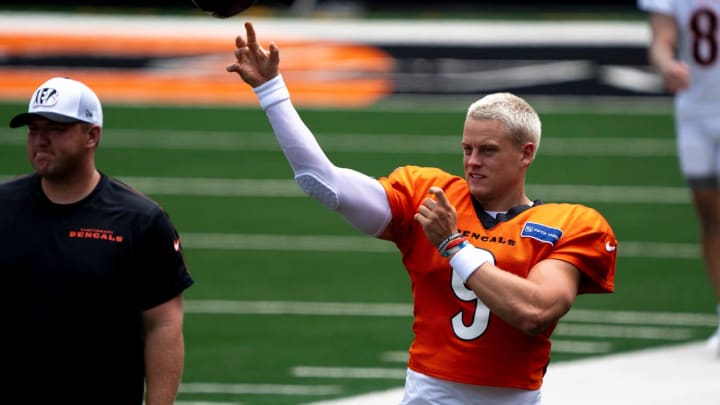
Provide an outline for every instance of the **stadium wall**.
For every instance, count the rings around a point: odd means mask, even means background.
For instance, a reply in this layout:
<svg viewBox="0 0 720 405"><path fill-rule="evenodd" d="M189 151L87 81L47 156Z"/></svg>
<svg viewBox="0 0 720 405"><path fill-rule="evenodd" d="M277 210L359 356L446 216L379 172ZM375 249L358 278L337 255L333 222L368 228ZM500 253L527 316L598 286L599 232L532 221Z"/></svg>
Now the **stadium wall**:
<svg viewBox="0 0 720 405"><path fill-rule="evenodd" d="M283 73L298 102L306 104L341 106L365 106L393 96L463 96L503 90L525 95L590 97L666 97L661 81L647 62L648 29L644 21L604 21L366 20L292 19L252 17L262 41L279 43L283 53ZM121 16L68 13L36 13L0 12L0 46L3 50L0 66L0 100L25 100L27 91L51 75L72 76L90 83L106 100L124 102L202 103L217 104L244 102L256 103L250 91L228 92L228 85L238 82L223 69L231 61L235 34L244 34L240 17L224 20L207 17Z"/></svg>

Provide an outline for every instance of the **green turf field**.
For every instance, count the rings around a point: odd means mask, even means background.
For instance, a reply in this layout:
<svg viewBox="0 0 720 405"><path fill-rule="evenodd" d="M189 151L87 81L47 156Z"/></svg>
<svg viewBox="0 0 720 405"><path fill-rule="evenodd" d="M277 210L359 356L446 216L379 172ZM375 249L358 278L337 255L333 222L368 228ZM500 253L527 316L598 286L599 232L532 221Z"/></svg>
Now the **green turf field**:
<svg viewBox="0 0 720 405"><path fill-rule="evenodd" d="M403 384L405 353L411 339L410 287L398 256L389 244L358 234L338 217L301 193L291 180L292 174L274 139L263 113L258 108L206 109L106 106L105 129L98 156L100 170L125 180L151 196L168 210L183 238L187 263L197 283L186 292L186 366L179 402L201 403L289 405L305 403L398 386ZM545 133L535 165L528 178L530 197L548 201L571 200L595 207L609 219L620 241L616 294L581 297L556 331L553 358L555 362L706 338L713 329L715 303L699 255L697 224L678 170L674 149L672 117L665 111L651 113L578 111L576 106L571 114L540 110ZM464 112L427 108L416 112L376 109L368 111L300 110L333 161L378 177L403 164L433 165L461 175L460 135ZM0 129L0 179L29 171L24 152L24 130ZM6 119L27 107L23 104L0 104L0 115Z"/></svg>

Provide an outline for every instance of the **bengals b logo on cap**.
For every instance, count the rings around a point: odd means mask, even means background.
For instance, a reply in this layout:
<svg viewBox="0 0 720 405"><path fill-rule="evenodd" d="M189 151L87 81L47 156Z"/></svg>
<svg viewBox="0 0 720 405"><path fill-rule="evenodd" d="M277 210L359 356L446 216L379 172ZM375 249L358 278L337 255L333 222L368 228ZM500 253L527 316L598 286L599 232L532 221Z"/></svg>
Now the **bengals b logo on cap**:
<svg viewBox="0 0 720 405"><path fill-rule="evenodd" d="M56 77L48 80L35 90L29 102L28 111L17 115L9 123L10 127L15 128L25 125L35 116L41 116L52 121L63 123L70 123L80 121L102 126L103 122L102 106L96 94L87 86L83 83L72 79L61 77Z"/></svg>

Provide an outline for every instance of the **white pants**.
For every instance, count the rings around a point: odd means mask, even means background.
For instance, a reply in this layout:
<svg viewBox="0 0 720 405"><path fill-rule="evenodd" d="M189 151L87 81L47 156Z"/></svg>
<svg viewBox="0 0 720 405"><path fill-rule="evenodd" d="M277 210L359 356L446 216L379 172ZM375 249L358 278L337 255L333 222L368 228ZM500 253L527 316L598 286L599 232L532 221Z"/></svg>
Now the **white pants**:
<svg viewBox="0 0 720 405"><path fill-rule="evenodd" d="M541 390L528 390L509 388L479 386L452 382L431 377L408 369L403 397L399 405L541 405Z"/></svg>
<svg viewBox="0 0 720 405"><path fill-rule="evenodd" d="M720 115L716 116L679 116L676 123L678 156L683 177L692 185L696 182L712 186L717 185L720 178Z"/></svg>

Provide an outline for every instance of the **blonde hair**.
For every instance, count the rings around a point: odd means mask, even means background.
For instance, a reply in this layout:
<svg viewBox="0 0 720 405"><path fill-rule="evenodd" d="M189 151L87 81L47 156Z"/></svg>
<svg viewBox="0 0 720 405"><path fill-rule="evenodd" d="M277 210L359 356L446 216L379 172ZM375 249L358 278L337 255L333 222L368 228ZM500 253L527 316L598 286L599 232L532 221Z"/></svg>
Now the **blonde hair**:
<svg viewBox="0 0 720 405"><path fill-rule="evenodd" d="M539 149L541 137L541 122L539 117L535 110L522 98L510 93L504 92L489 94L479 99L471 104L468 109L466 117L476 120L496 120L502 122L511 138L514 144L520 146L528 142L535 144L535 153Z"/></svg>

